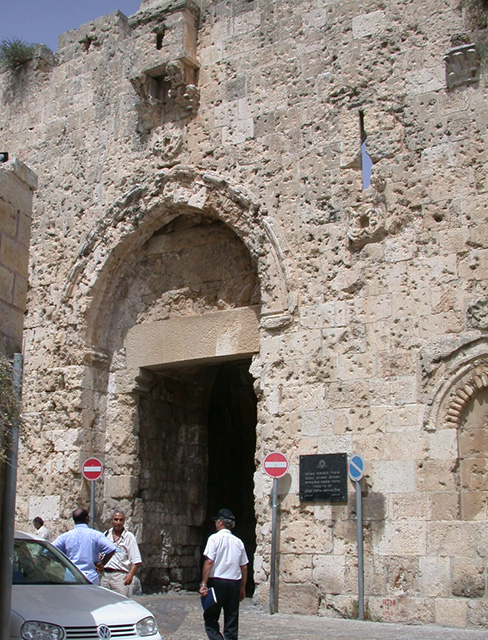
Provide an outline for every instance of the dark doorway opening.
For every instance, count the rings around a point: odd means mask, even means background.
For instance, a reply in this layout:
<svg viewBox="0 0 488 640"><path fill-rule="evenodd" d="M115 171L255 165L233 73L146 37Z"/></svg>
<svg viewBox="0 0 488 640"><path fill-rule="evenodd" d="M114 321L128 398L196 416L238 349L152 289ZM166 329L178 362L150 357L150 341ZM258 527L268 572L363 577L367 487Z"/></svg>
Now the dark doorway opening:
<svg viewBox="0 0 488 640"><path fill-rule="evenodd" d="M244 541L249 561L248 595L254 593L253 558L256 546L253 477L255 469L257 402L249 369L250 359L211 365L202 365L152 370L152 378L147 378L147 391L141 395L139 407L139 447L141 464L138 496L142 501L144 532L140 547L144 560L140 578L145 592L182 587L191 590L198 589L202 552L208 536L216 530L211 519L223 506L231 509L236 517L235 533Z"/></svg>
<svg viewBox="0 0 488 640"><path fill-rule="evenodd" d="M256 438L257 404L252 378L249 372L249 361L223 363L216 376L210 397L208 416L208 467L207 512L209 519L217 513L220 508L230 508L236 518L236 526L233 532L243 540L249 560L247 595L254 593L253 566L253 558L256 546L256 522L254 510L254 482ZM208 533L214 532L213 523L211 523Z"/></svg>

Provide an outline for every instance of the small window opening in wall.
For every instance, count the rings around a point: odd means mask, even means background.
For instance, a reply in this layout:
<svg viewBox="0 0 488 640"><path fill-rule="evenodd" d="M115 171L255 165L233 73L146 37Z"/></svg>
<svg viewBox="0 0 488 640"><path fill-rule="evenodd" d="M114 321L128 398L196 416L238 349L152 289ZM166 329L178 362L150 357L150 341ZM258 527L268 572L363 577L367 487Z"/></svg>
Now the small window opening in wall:
<svg viewBox="0 0 488 640"><path fill-rule="evenodd" d="M371 182L372 169L373 163L371 158L368 154L366 148L366 143L367 135L364 126L364 111L359 111L360 125L361 154L362 182L363 180L363 190L365 190L370 186Z"/></svg>
<svg viewBox="0 0 488 640"><path fill-rule="evenodd" d="M161 50L163 45L164 34L164 30L163 30L156 32L156 48L157 50Z"/></svg>

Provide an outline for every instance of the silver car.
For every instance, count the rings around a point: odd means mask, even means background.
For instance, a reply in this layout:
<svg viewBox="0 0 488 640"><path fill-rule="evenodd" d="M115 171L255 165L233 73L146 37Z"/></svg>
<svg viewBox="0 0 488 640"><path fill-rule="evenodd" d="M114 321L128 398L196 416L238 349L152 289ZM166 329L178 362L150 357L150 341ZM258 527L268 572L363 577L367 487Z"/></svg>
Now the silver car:
<svg viewBox="0 0 488 640"><path fill-rule="evenodd" d="M12 602L10 626L10 638L26 640L120 640L161 640L155 618L148 610L134 601L109 590L90 584L84 575L60 552L47 542L25 533L16 532L14 543Z"/></svg>

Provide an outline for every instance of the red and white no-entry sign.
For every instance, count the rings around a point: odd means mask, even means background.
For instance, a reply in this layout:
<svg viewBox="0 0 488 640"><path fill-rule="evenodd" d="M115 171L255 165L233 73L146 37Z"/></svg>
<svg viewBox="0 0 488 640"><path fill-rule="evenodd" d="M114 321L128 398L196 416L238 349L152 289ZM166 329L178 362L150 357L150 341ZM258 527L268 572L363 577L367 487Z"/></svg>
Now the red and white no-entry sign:
<svg viewBox="0 0 488 640"><path fill-rule="evenodd" d="M98 458L92 457L84 462L82 466L82 474L85 479L89 481L94 481L98 479L102 476L103 472L103 466L101 462Z"/></svg>
<svg viewBox="0 0 488 640"><path fill-rule="evenodd" d="M263 465L264 470L270 477L275 478L279 478L286 474L289 466L288 460L285 455L279 452L274 452L267 455L264 460Z"/></svg>

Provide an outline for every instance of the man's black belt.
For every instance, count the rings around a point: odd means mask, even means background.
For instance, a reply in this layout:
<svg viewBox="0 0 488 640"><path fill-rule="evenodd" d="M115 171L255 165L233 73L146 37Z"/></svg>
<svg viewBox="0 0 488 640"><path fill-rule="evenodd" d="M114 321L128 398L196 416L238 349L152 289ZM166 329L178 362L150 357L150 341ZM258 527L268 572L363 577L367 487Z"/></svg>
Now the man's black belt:
<svg viewBox="0 0 488 640"><path fill-rule="evenodd" d="M104 567L104 572L112 573L113 572L118 572L127 573L127 572L122 570L110 568Z"/></svg>

